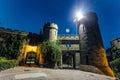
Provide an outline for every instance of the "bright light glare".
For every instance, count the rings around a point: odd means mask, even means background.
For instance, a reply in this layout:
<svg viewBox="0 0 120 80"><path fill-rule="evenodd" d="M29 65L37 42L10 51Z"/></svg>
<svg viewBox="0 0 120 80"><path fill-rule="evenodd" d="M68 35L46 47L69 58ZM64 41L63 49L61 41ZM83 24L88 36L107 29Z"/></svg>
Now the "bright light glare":
<svg viewBox="0 0 120 80"><path fill-rule="evenodd" d="M84 17L82 12L76 12L76 18L78 22L80 20Z"/></svg>

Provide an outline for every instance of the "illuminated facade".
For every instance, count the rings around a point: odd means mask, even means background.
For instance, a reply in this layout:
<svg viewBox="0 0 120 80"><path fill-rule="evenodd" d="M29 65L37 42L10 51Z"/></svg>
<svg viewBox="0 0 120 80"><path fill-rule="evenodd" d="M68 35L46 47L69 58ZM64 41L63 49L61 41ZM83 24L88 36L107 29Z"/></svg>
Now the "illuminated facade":
<svg viewBox="0 0 120 80"><path fill-rule="evenodd" d="M24 63L23 64L23 65L26 64L34 64L32 63L39 65L43 65L44 61L44 60L42 56L40 45L43 41L47 40L52 41L56 41L57 40L57 36L58 28L57 24L53 23L48 23L44 24L44 26L43 32L45 33L42 34L38 34L40 35L36 34L29 33L28 38L28 39L24 41L23 46L20 57L19 58L20 62Z"/></svg>
<svg viewBox="0 0 120 80"><path fill-rule="evenodd" d="M20 54L20 62L23 61L22 64L32 64L30 63L39 64L43 64L43 60L42 55L40 48L40 46L39 46L25 45L24 51ZM29 59L30 57L34 59L34 60L30 62ZM29 55L33 54L32 55L32 56Z"/></svg>

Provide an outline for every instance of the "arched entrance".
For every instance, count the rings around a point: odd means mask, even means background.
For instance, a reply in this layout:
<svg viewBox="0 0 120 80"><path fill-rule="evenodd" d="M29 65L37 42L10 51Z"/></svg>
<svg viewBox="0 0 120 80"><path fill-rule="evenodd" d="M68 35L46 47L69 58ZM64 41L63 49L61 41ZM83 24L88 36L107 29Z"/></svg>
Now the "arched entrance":
<svg viewBox="0 0 120 80"><path fill-rule="evenodd" d="M75 55L69 52L67 52L63 54L62 58L62 62L63 66L62 64L63 68L68 69L74 69L75 67Z"/></svg>
<svg viewBox="0 0 120 80"><path fill-rule="evenodd" d="M25 63L27 64L31 64L29 65L33 64L37 64L38 63L37 58L37 53L36 53L32 51L27 53Z"/></svg>
<svg viewBox="0 0 120 80"><path fill-rule="evenodd" d="M20 56L19 56L19 62L20 62L20 65L25 65L25 66L27 65L30 64L30 65L33 64L32 66L35 66L36 67L37 66L43 65L44 61L43 57L42 57L41 46L32 46L32 45L25 45L22 50L21 54L20 54ZM35 64L35 65L34 65Z"/></svg>

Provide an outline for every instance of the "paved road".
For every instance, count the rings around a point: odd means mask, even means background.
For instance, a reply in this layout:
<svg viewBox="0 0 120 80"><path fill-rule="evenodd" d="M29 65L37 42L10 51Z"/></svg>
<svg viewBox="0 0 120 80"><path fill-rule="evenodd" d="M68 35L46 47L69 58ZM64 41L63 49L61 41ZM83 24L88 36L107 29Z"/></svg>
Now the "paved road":
<svg viewBox="0 0 120 80"><path fill-rule="evenodd" d="M40 68L30 67L17 67L15 68L14 68L3 71L0 72L0 80L113 80L115 79L107 76L91 73L89 72L86 72L78 70L74 70L58 69L57 70L53 69Z"/></svg>

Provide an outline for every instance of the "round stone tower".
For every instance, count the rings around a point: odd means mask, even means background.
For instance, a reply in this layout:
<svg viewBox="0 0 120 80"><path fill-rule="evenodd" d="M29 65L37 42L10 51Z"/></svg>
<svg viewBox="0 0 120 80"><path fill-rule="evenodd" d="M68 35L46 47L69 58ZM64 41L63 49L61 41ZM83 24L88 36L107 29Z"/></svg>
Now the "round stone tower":
<svg viewBox="0 0 120 80"><path fill-rule="evenodd" d="M114 76L114 75L108 64L108 62L106 56L106 55L103 44L102 39L99 28L98 22L98 18L96 14L97 13L92 12L88 12L90 13L85 14L83 19L79 20L77 26L78 24L78 33L80 40L80 50L81 64L86 65L92 65L97 67L106 74L110 76Z"/></svg>
<svg viewBox="0 0 120 80"><path fill-rule="evenodd" d="M56 41L57 40L58 28L57 24L48 22L49 23L45 23L44 26L43 33L44 31L43 35L44 33L44 39L47 40L52 41Z"/></svg>

